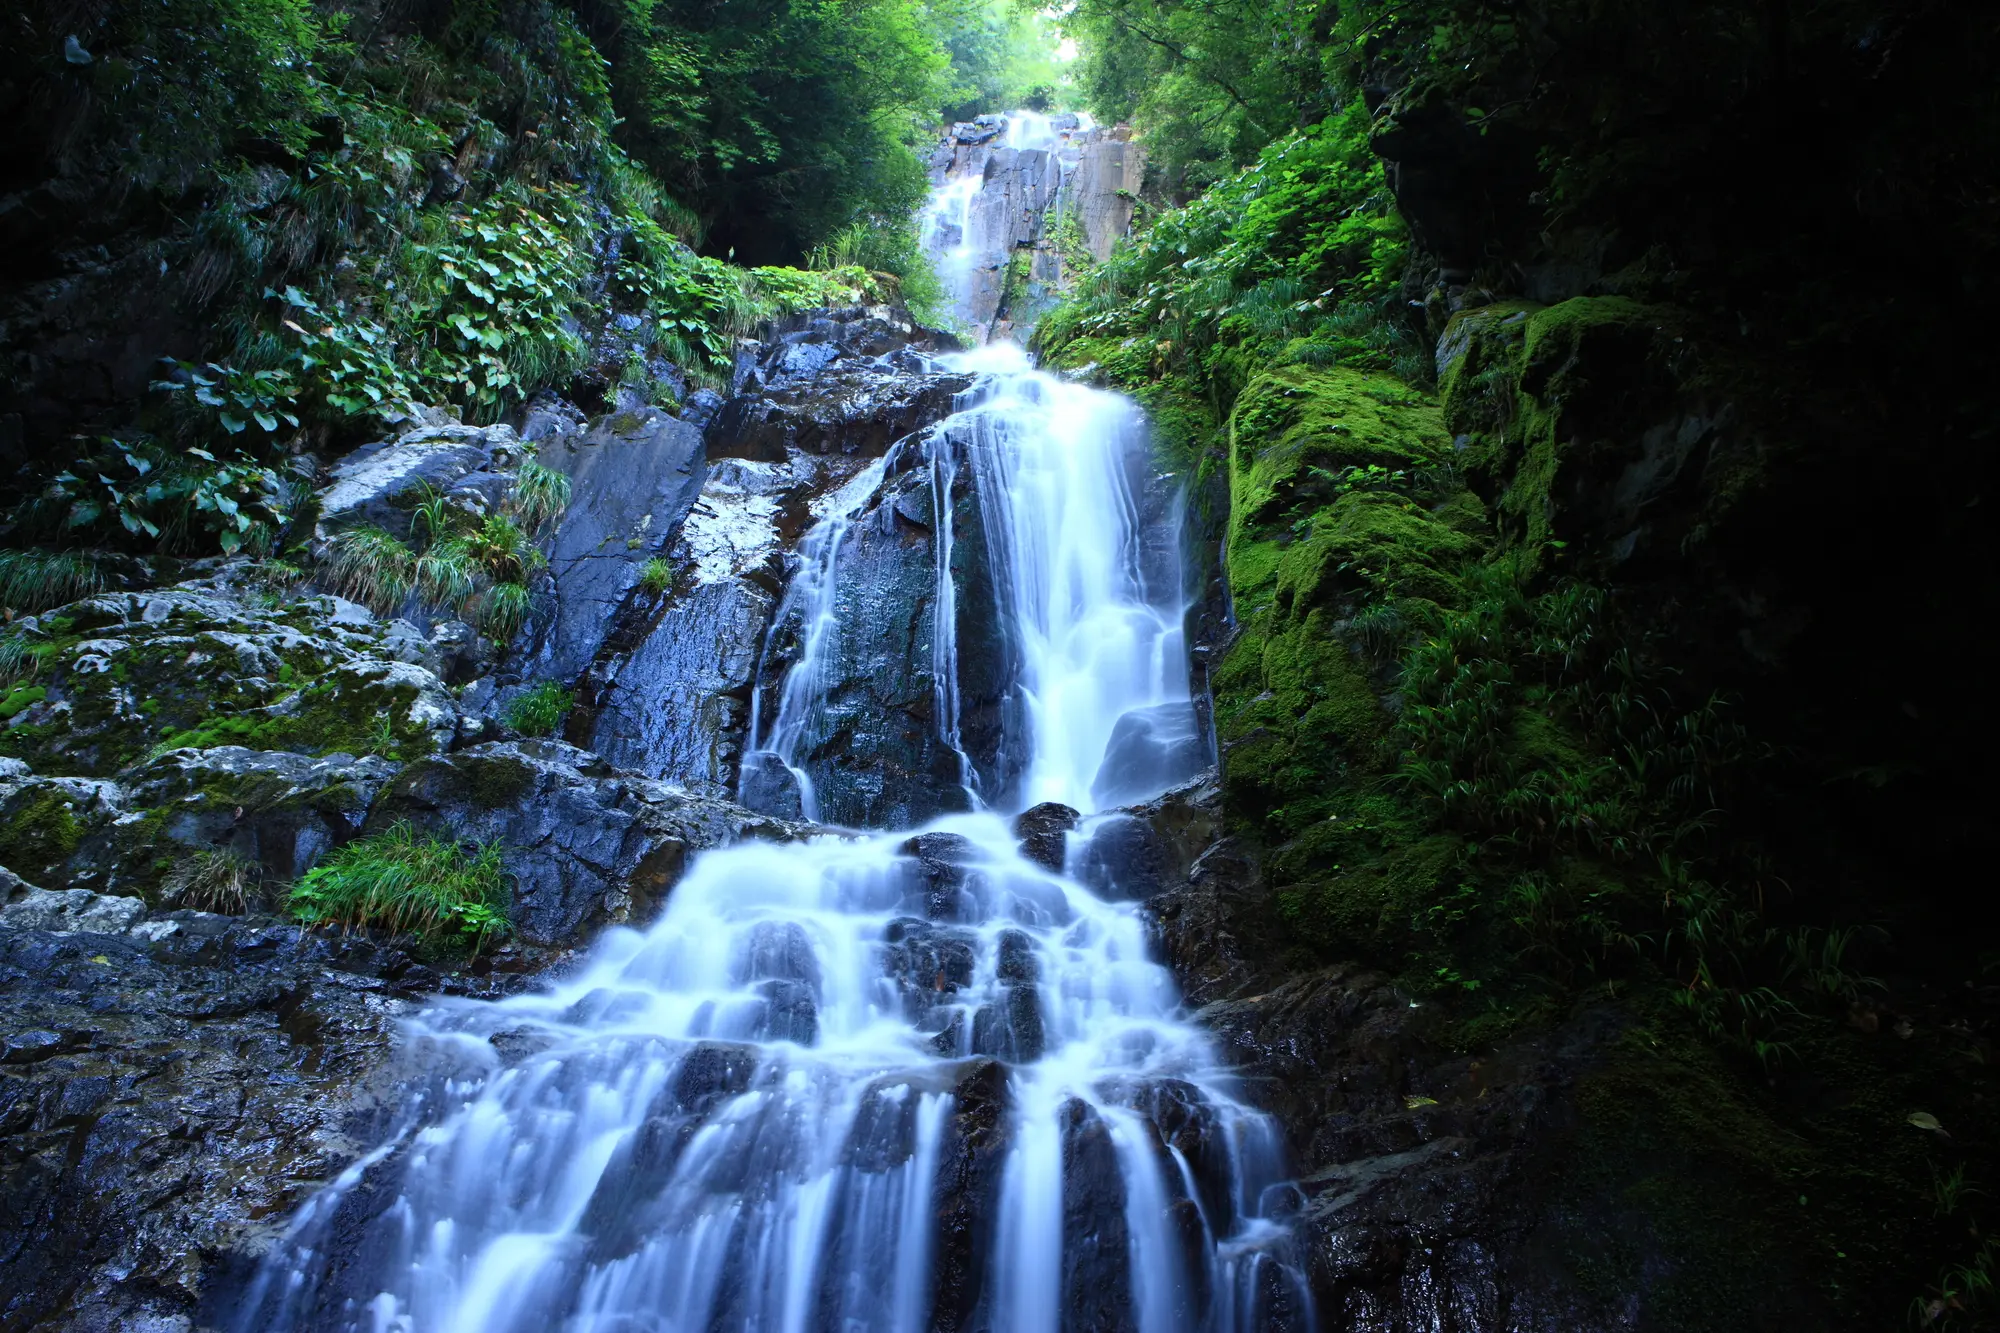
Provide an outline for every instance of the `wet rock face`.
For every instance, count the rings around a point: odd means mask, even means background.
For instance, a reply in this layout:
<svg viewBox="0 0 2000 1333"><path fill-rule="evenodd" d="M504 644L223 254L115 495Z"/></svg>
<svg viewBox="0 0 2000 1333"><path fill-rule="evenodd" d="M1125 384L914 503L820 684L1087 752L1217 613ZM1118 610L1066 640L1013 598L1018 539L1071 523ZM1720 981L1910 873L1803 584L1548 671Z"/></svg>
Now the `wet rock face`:
<svg viewBox="0 0 2000 1333"><path fill-rule="evenodd" d="M579 685L579 708L568 734L625 767L717 796L736 791L742 779L745 733L767 632L787 582L787 556L833 492L892 445L947 414L970 377L938 374L925 355L957 348L956 341L888 308L857 307L788 318L741 352L733 397L719 404L705 431L706 476L663 556L672 574L667 586L629 591ZM745 789L758 807L795 816L798 800L780 788L760 794L754 779Z"/></svg>
<svg viewBox="0 0 2000 1333"><path fill-rule="evenodd" d="M1059 114L1019 136L1008 135L1004 117L987 115L951 126L929 159L934 190L948 179L977 179L981 185L964 209L935 202L927 223L929 248L953 292L958 313L986 338L1010 337L1025 343L1038 319L1052 306L1069 276L1053 224L1059 214L1076 218L1086 249L1100 263L1129 230L1144 171L1144 151L1125 126L1084 128L1075 114Z"/></svg>
<svg viewBox="0 0 2000 1333"><path fill-rule="evenodd" d="M513 881L513 927L527 941L558 943L578 942L605 924L647 921L694 852L750 836L790 838L797 828L716 798L704 798L612 768L596 755L559 741L486 743L404 769L371 809L366 829L371 832L404 818L462 842L496 842L503 848L503 865Z"/></svg>
<svg viewBox="0 0 2000 1333"><path fill-rule="evenodd" d="M1133 1310L1123 1176L1108 1127L1095 1110L1077 1099L1063 1107L1062 1200L1065 1243L1062 1258L1063 1327L1093 1333L1138 1333L1137 1311Z"/></svg>
<svg viewBox="0 0 2000 1333"><path fill-rule="evenodd" d="M985 1258L995 1252L998 1203L1006 1150L1007 1078L1004 1066L994 1059L969 1061L954 1089L954 1111L946 1127L935 1188L937 1215L937 1245L934 1255L932 1325L936 1333L970 1333L985 1326L980 1319L989 1298Z"/></svg>
<svg viewBox="0 0 2000 1333"><path fill-rule="evenodd" d="M1018 774L1018 757L1010 753L1008 724L1018 668L994 591L977 485L958 440L931 437L903 442L881 487L854 516L840 546L833 595L834 623L820 649L815 707L805 726L795 761L809 776L823 821L858 826L905 827L972 806L972 790L989 804L1005 804ZM804 654L807 606L797 599L786 605L765 653L761 680L767 717L775 715L785 674ZM949 524L950 616L940 621L938 558ZM767 773L773 800L787 795L777 773Z"/></svg>
<svg viewBox="0 0 2000 1333"><path fill-rule="evenodd" d="M437 978L406 955L357 938L313 937L292 926L191 913L145 921L131 934L22 929L12 911L0 915L0 1246L0 1321L10 1328L92 1329L189 1328L216 1253L261 1244L261 1220L284 1216L383 1128L384 1107L368 1094L389 1067L393 1029L413 990L433 988ZM463 982L491 990L495 982L465 977Z"/></svg>
<svg viewBox="0 0 2000 1333"><path fill-rule="evenodd" d="M565 473L571 480L571 497L547 549L556 594L553 619L530 668L535 675L562 681L575 680L597 657L619 621L615 612L637 587L644 562L668 549L703 485L706 465L700 429L653 409L609 415L586 432L562 436L543 447L540 461Z"/></svg>

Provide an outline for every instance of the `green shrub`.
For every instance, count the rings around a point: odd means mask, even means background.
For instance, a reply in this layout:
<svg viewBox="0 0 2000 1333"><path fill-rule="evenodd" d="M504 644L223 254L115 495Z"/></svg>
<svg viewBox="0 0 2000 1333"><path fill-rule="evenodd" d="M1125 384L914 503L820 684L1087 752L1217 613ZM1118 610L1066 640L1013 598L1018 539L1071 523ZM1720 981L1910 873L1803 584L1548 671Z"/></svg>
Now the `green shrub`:
<svg viewBox="0 0 2000 1333"><path fill-rule="evenodd" d="M554 735L560 728L574 701L574 692L553 682L544 682L509 701L503 712L503 719L509 727L525 736L544 737Z"/></svg>
<svg viewBox="0 0 2000 1333"><path fill-rule="evenodd" d="M378 928L477 945L508 930L509 891L498 844L482 844L470 857L458 842L421 835L408 821L400 821L386 831L346 844L301 878L290 893L289 906L294 917L307 924Z"/></svg>

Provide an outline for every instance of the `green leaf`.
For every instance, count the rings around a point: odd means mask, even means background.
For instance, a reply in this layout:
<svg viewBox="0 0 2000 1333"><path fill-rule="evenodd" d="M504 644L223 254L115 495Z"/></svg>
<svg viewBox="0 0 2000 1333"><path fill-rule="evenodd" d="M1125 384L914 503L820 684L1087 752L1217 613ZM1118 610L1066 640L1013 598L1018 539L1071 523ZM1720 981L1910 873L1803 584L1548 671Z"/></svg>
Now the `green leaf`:
<svg viewBox="0 0 2000 1333"><path fill-rule="evenodd" d="M217 414L219 421L228 432L232 434L240 433L246 428L248 423L243 419L225 412Z"/></svg>

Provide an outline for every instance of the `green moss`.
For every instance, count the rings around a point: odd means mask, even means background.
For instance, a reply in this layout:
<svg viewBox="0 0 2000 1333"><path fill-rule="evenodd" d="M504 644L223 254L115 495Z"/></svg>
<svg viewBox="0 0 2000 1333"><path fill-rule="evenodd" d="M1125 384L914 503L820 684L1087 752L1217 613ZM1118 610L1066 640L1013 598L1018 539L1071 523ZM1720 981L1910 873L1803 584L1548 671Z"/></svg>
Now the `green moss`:
<svg viewBox="0 0 2000 1333"><path fill-rule="evenodd" d="M1402 966L1432 932L1431 910L1449 882L1455 881L1463 844L1451 835L1435 835L1404 843L1393 837L1382 841L1340 827L1336 817L1329 817L1322 826L1295 840L1273 858L1273 871L1303 875L1297 882L1281 885L1277 892L1279 912L1296 938L1322 952L1339 952L1361 956L1389 966Z"/></svg>
<svg viewBox="0 0 2000 1333"><path fill-rule="evenodd" d="M47 788L27 798L23 803L7 812L4 828L0 828L0 863L29 879L41 878L64 864L77 850L86 828L75 816L74 799L59 789Z"/></svg>
<svg viewBox="0 0 2000 1333"><path fill-rule="evenodd" d="M467 782L471 800L479 806L490 809L512 805L533 789L536 772L532 766L516 758L496 756L478 756L465 758L457 764Z"/></svg>
<svg viewBox="0 0 2000 1333"><path fill-rule="evenodd" d="M0 702L0 720L10 720L30 706L47 698L47 689L40 685L20 685L8 692Z"/></svg>
<svg viewBox="0 0 2000 1333"><path fill-rule="evenodd" d="M1448 442L1438 410L1394 377L1338 366L1287 365L1257 375L1237 399L1230 419L1231 537L1265 538L1304 509L1333 495L1339 476L1347 469L1375 467L1409 474L1433 465L1448 454Z"/></svg>

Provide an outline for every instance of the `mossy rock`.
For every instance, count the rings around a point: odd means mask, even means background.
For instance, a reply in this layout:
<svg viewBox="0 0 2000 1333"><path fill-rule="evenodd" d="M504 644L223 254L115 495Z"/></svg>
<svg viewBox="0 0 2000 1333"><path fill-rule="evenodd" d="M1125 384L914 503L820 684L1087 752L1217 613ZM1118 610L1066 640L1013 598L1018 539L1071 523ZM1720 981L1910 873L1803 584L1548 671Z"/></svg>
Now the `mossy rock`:
<svg viewBox="0 0 2000 1333"><path fill-rule="evenodd" d="M1272 856L1273 871L1306 871L1308 878L1278 886L1276 897L1279 914L1298 940L1323 953L1338 953L1389 968L1400 968L1429 935L1429 910L1444 897L1462 856L1462 842L1453 835L1437 834L1406 843L1392 841L1385 853L1371 854L1333 827L1316 837L1311 832Z"/></svg>
<svg viewBox="0 0 2000 1333"><path fill-rule="evenodd" d="M92 830L105 824L119 813L117 789L110 784L72 779L52 779L29 777L0 784L0 864L42 888L61 888L67 884L67 862Z"/></svg>
<svg viewBox="0 0 2000 1333"><path fill-rule="evenodd" d="M1340 367L1289 365L1271 369L1252 379L1236 401L1230 419L1231 539L1273 539L1302 513L1333 497L1339 477L1348 469L1378 467L1390 472L1415 473L1448 457L1449 444L1438 408L1393 376Z"/></svg>
<svg viewBox="0 0 2000 1333"><path fill-rule="evenodd" d="M437 751L456 728L457 712L441 681L432 672L397 657L389 628L348 603L317 597L274 608L214 587L185 585L141 596L113 595L88 599L51 616L24 622L21 632L37 648L39 697L9 697L18 707L0 732L0 749L43 772L106 776L126 772L169 749L230 746L315 755L342 752L408 758Z"/></svg>

